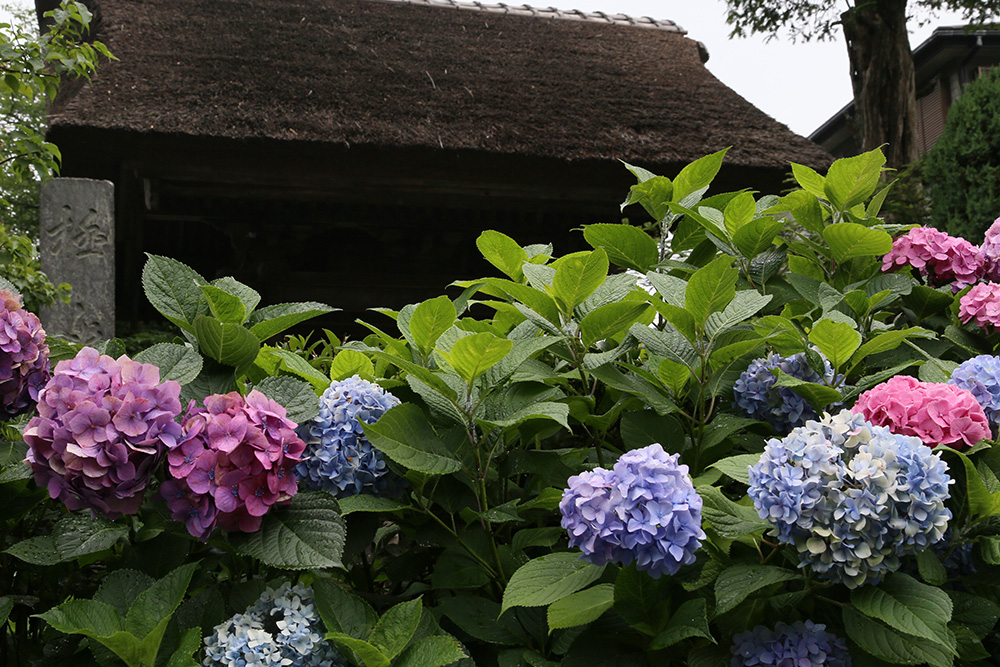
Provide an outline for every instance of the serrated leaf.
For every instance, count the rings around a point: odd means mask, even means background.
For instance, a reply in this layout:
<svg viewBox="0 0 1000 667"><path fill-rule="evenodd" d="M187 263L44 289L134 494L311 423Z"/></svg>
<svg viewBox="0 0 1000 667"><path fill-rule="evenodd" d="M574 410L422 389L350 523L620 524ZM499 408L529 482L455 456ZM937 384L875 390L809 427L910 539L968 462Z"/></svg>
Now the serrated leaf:
<svg viewBox="0 0 1000 667"><path fill-rule="evenodd" d="M510 646L518 644L518 639L497 620L500 615L500 605L490 600L475 595L460 595L444 598L438 603L437 608L463 631L476 639L493 644Z"/></svg>
<svg viewBox="0 0 1000 667"><path fill-rule="evenodd" d="M737 230L732 236L734 244L743 256L749 259L753 259L768 249L772 247L774 240L784 227L784 222L768 217L762 217L751 221Z"/></svg>
<svg viewBox="0 0 1000 667"><path fill-rule="evenodd" d="M838 210L845 211L865 201L875 192L886 160L879 148L856 156L836 160L829 168L824 184L824 195Z"/></svg>
<svg viewBox="0 0 1000 667"><path fill-rule="evenodd" d="M425 301L416 306L409 322L409 331L418 348L425 357L431 353L438 338L454 324L457 317L457 311L452 301L447 296L443 295L436 298ZM524 251L517 246L518 250Z"/></svg>
<svg viewBox="0 0 1000 667"><path fill-rule="evenodd" d="M411 505L391 498L379 497L363 494L358 495L348 496L338 500L342 516L360 512L367 513L388 512L409 509Z"/></svg>
<svg viewBox="0 0 1000 667"><path fill-rule="evenodd" d="M749 467L756 464L759 460L760 456L756 454L742 454L719 460L709 466L709 467L718 469L724 474L733 479L749 486Z"/></svg>
<svg viewBox="0 0 1000 667"><path fill-rule="evenodd" d="M504 592L501 613L512 607L520 606L531 607L549 605L593 583L604 572L604 566L593 565L581 559L577 553L552 553L530 561L514 572Z"/></svg>
<svg viewBox="0 0 1000 667"><path fill-rule="evenodd" d="M176 568L138 595L126 614L124 630L146 642L152 634L152 644L158 649L167 622L180 605L198 563L190 563ZM157 654L155 648L151 654Z"/></svg>
<svg viewBox="0 0 1000 667"><path fill-rule="evenodd" d="M861 335L848 324L827 319L822 319L816 323L808 334L808 338L830 362L834 368L838 369L848 361L861 344Z"/></svg>
<svg viewBox="0 0 1000 667"><path fill-rule="evenodd" d="M285 408L287 418L297 424L302 424L316 417L319 413L320 404L312 387L309 383L289 376L266 377L254 387L256 389Z"/></svg>
<svg viewBox="0 0 1000 667"><path fill-rule="evenodd" d="M599 341L613 336L629 328L650 306L644 302L626 302L608 303L596 308L583 317L579 324L583 345L587 348Z"/></svg>
<svg viewBox="0 0 1000 667"><path fill-rule="evenodd" d="M363 640L354 638L342 633L332 632L328 632L325 638L331 640L336 644L352 651L362 660L364 667L390 667L390 660L385 656L375 647L369 643Z"/></svg>
<svg viewBox="0 0 1000 667"><path fill-rule="evenodd" d="M841 262L854 257L881 256L889 252L892 247L892 237L883 230L868 228L856 223L837 223L826 226L823 231L823 238L827 243L836 261Z"/></svg>
<svg viewBox="0 0 1000 667"><path fill-rule="evenodd" d="M848 636L852 640L866 652L880 659L894 664L913 665L929 664L933 667L952 667L954 651L920 638L902 634L866 617L849 607L843 607L844 623Z"/></svg>
<svg viewBox="0 0 1000 667"><path fill-rule="evenodd" d="M604 248L610 262L618 266L644 273L657 263L659 257L656 241L646 233L630 224L591 224L584 227L584 238L593 248Z"/></svg>
<svg viewBox="0 0 1000 667"><path fill-rule="evenodd" d="M213 285L200 285L201 289L208 301L210 312L215 318L224 323L242 324L246 318L246 309L242 301L237 297Z"/></svg>
<svg viewBox="0 0 1000 667"><path fill-rule="evenodd" d="M933 549L925 549L917 554L917 560L918 570L921 577L925 582L934 586L941 586L948 580L948 575L938 556Z"/></svg>
<svg viewBox="0 0 1000 667"><path fill-rule="evenodd" d="M213 280L210 284L239 299L244 307L245 315L251 314L260 302L261 298L260 294L252 288L236 280L231 275Z"/></svg>
<svg viewBox="0 0 1000 667"><path fill-rule="evenodd" d="M247 367L254 361L260 348L260 344L256 336L241 325L221 322L205 315L198 315L194 322L194 330L202 352L219 363L239 369Z"/></svg>
<svg viewBox="0 0 1000 667"><path fill-rule="evenodd" d="M557 629L574 627L587 624L596 620L614 604L614 584L600 584L572 594L549 605L547 612L547 620L550 634Z"/></svg>
<svg viewBox="0 0 1000 667"><path fill-rule="evenodd" d="M825 186L825 178L809 167L792 162L791 165L793 176L803 190L816 197L826 199Z"/></svg>
<svg viewBox="0 0 1000 667"><path fill-rule="evenodd" d="M306 492L297 494L288 505L272 508L265 517L259 531L248 534L231 534L230 540L238 552L255 558L272 567L301 570L342 567L341 559L346 537L346 529L336 501L328 494L320 492Z"/></svg>
<svg viewBox="0 0 1000 667"><path fill-rule="evenodd" d="M696 598L685 602L672 614L666 628L651 642L650 650L659 650L673 645L680 641L693 637L700 637L715 642L709 630L706 603L705 598Z"/></svg>
<svg viewBox="0 0 1000 667"><path fill-rule="evenodd" d="M135 570L125 569L112 571L104 577L98 590L94 596L94 600L107 603L115 608L123 619L138 596L155 583L155 579L144 573Z"/></svg>
<svg viewBox="0 0 1000 667"><path fill-rule="evenodd" d="M729 149L729 147L698 159L684 167L675 178L673 182L674 191L672 197L672 201L680 201L691 194L709 186L719 171L725 156Z"/></svg>
<svg viewBox="0 0 1000 667"><path fill-rule="evenodd" d="M60 520L56 525L53 531L53 539L62 561L68 561L80 556L103 551L108 548L127 535L129 531L127 527L104 520L77 515L69 515Z"/></svg>
<svg viewBox="0 0 1000 667"><path fill-rule="evenodd" d="M634 203L638 203L657 221L661 221L669 211L666 207L673 194L673 184L668 177L654 175L630 187L627 199L621 205L622 210L627 206Z"/></svg>
<svg viewBox="0 0 1000 667"><path fill-rule="evenodd" d="M865 586L851 591L851 602L863 614L883 621L891 627L906 634L920 637L947 647L949 643L947 624L951 620L952 604L946 593L935 586L928 586L917 581L908 575L897 572L876 586Z"/></svg>
<svg viewBox="0 0 1000 667"><path fill-rule="evenodd" d="M261 343L297 324L318 316L339 310L318 302L298 302L277 304L265 307L253 312L247 320L246 324Z"/></svg>
<svg viewBox="0 0 1000 667"><path fill-rule="evenodd" d="M842 401L842 396L838 390L828 386L803 380L790 375L777 368L776 372L777 378L775 386L789 388L804 398L820 415L828 405Z"/></svg>
<svg viewBox="0 0 1000 667"><path fill-rule="evenodd" d="M568 418L570 413L568 404L547 401L541 401L524 407L503 418L491 418L482 422L502 427L516 426L529 419L536 418L548 419L557 422L569 431Z"/></svg>
<svg viewBox="0 0 1000 667"><path fill-rule="evenodd" d="M476 241L477 246L484 258L514 281L520 281L523 276L522 267L528 260L527 252L507 235L493 230L486 230L480 234Z"/></svg>
<svg viewBox="0 0 1000 667"><path fill-rule="evenodd" d="M655 443L662 445L667 452L675 453L680 451L683 447L685 442L685 434L683 428L675 417L658 415L655 411L643 410L626 412L622 417L620 424L620 430L623 443L628 450L641 448Z"/></svg>
<svg viewBox="0 0 1000 667"><path fill-rule="evenodd" d="M461 462L455 458L434 431L418 406L404 403L387 410L376 423L363 425L365 435L374 446L394 461L408 469L429 475L444 475L461 469Z"/></svg>
<svg viewBox="0 0 1000 667"><path fill-rule="evenodd" d="M142 272L141 282L147 298L152 306L170 321L184 330L193 333L195 318L209 312L208 302L199 286L208 284L197 272L179 261L156 255L147 254L147 260Z"/></svg>
<svg viewBox="0 0 1000 667"><path fill-rule="evenodd" d="M448 363L466 382L471 384L474 380L498 363L510 352L513 346L513 342L504 338L500 338L490 333L476 333L461 338L454 343L449 351L439 351Z"/></svg>
<svg viewBox="0 0 1000 667"><path fill-rule="evenodd" d="M362 377L374 375L374 366L371 360L363 353L355 350L345 349L338 352L331 363L330 376L331 380L338 381L346 379L357 375Z"/></svg>
<svg viewBox="0 0 1000 667"><path fill-rule="evenodd" d="M694 273L688 281L685 297L685 307L692 315L699 326L703 327L710 314L721 311L734 299L736 292L735 286L739 274L738 270L732 267L732 257L721 256Z"/></svg>
<svg viewBox="0 0 1000 667"><path fill-rule="evenodd" d="M703 486L697 489L703 501L703 514L713 529L720 535L727 538L734 539L757 532L768 530L772 527L770 523L760 518L752 506L739 505L728 498L716 486Z"/></svg>
<svg viewBox="0 0 1000 667"><path fill-rule="evenodd" d="M394 667L443 667L468 657L468 655L462 646L455 638L445 635L435 635L420 639L404 651L394 663Z"/></svg>
<svg viewBox="0 0 1000 667"><path fill-rule="evenodd" d="M374 646L385 656L391 660L400 653L414 635L419 624L422 610L421 596L416 599L398 604L392 607L380 618L368 640Z"/></svg>
<svg viewBox="0 0 1000 667"><path fill-rule="evenodd" d="M203 359L196 349L185 345L173 343L157 343L137 354L133 359L141 363L152 364L160 368L160 378L161 382L173 380L183 385L192 381L200 374L203 367Z"/></svg>
<svg viewBox="0 0 1000 667"><path fill-rule="evenodd" d="M774 295L761 295L755 290L741 290L736 292L729 304L719 313L712 313L706 320L706 333L711 337L723 332L732 327L742 323L757 313L771 301Z"/></svg>
<svg viewBox="0 0 1000 667"><path fill-rule="evenodd" d="M20 541L8 548L4 552L32 565L54 565L62 562L62 557L55 544L53 537L49 536L37 536Z"/></svg>
<svg viewBox="0 0 1000 667"><path fill-rule="evenodd" d="M727 568L716 578L715 589L717 605L716 614L721 615L735 608L751 594L773 584L797 579L801 576L793 571L774 566L762 565L736 564Z"/></svg>
<svg viewBox="0 0 1000 667"><path fill-rule="evenodd" d="M607 278L609 266L608 256L602 247L590 252L576 253L562 257L552 265L557 269L551 286L552 294L563 313L570 315L575 307L583 303Z"/></svg>
<svg viewBox="0 0 1000 667"><path fill-rule="evenodd" d="M330 579L316 579L312 585L314 591L317 610L327 630L341 632L356 639L368 638L378 620L377 615L370 605L358 596L352 594Z"/></svg>

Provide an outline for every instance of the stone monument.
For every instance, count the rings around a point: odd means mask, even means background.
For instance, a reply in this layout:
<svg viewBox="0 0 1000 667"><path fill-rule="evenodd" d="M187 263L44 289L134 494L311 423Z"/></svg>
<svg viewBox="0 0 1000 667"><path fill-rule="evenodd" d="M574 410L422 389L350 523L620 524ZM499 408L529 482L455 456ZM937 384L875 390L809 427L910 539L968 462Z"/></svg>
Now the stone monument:
<svg viewBox="0 0 1000 667"><path fill-rule="evenodd" d="M70 305L59 303L42 311L41 318L47 333L81 343L93 343L114 337L115 331L114 185L108 181L77 178L53 178L42 187L40 199L40 250L41 268L53 283L69 283L73 289Z"/></svg>

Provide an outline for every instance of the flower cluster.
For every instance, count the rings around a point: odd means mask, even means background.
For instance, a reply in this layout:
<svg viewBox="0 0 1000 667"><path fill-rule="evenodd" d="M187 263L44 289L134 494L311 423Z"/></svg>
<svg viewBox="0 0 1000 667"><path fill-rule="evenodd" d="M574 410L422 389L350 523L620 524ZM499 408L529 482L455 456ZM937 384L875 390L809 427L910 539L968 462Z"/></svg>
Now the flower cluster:
<svg viewBox="0 0 1000 667"><path fill-rule="evenodd" d="M974 319L977 325L984 329L988 326L1000 329L1000 284L992 282L976 284L966 294L961 297L959 307L959 317L964 324Z"/></svg>
<svg viewBox="0 0 1000 667"><path fill-rule="evenodd" d="M674 575L682 565L694 562L696 552L705 536L701 526L702 499L695 491L688 474L688 466L678 464L678 454L668 455L658 443L623 454L611 471L600 468L571 477L560 503L561 526L569 532L569 546L581 548L587 561L600 565L611 562L627 565L634 561L638 569L658 578L663 574Z"/></svg>
<svg viewBox="0 0 1000 667"><path fill-rule="evenodd" d="M165 452L176 447L182 430L175 420L181 410L179 399L180 385L173 381L161 383L157 366L132 361L125 355L116 360L86 346L73 359L59 362L51 379L39 393L36 417L32 418L23 434L29 448L27 459L34 471L36 483L47 488L52 499L58 498L71 509L89 508L110 518L137 512L151 474Z"/></svg>
<svg viewBox="0 0 1000 667"><path fill-rule="evenodd" d="M860 415L844 410L797 428L784 438L769 440L758 463L750 467L750 496L759 515L773 524L778 541L794 545L799 553L800 567L810 566L816 573L854 588L867 582L876 583L887 573L899 568L899 557L917 553L941 540L952 514L944 505L951 482L944 461L916 438L892 433L889 429L871 424Z"/></svg>
<svg viewBox="0 0 1000 667"><path fill-rule="evenodd" d="M343 497L363 493L384 496L399 495L403 481L389 470L383 454L372 446L364 434L363 425L374 423L388 410L401 402L378 385L355 376L349 379L334 382L322 393L319 415L300 428L300 434L307 445L303 460L295 469L296 475L314 489L326 491L338 497Z"/></svg>
<svg viewBox="0 0 1000 667"><path fill-rule="evenodd" d="M234 392L204 398L205 409L190 406L182 424L184 436L178 447L168 454L168 468L172 478L161 485L161 491L175 520L184 521L190 534L205 540L216 525L228 531L254 532L259 528L263 517L273 505L288 501L297 491L297 481L291 469L300 461L305 446L295 433L296 424L286 418L285 408L254 389L245 398Z"/></svg>
<svg viewBox="0 0 1000 667"><path fill-rule="evenodd" d="M845 640L825 631L827 626L807 620L794 622L791 626L779 621L773 630L762 626L736 635L731 650L733 657L731 667L851 667L852 663Z"/></svg>
<svg viewBox="0 0 1000 667"><path fill-rule="evenodd" d="M773 371L780 370L793 377L810 382L832 384L838 379L829 362L824 359L825 372L822 377L808 365L805 353L799 353L786 358L773 352L767 358L755 359L741 375L734 385L734 406L740 409L749 417L770 423L777 433L786 434L793 428L817 417L817 413L802 396L790 388L774 386L778 379Z"/></svg>
<svg viewBox="0 0 1000 667"><path fill-rule="evenodd" d="M314 604L312 589L305 586L286 583L276 590L268 588L253 605L243 613L236 615L214 628L213 634L205 638L205 667L256 667L279 666L310 667L346 667L346 663L337 649L324 639L325 631Z"/></svg>
<svg viewBox="0 0 1000 667"><path fill-rule="evenodd" d="M954 237L935 229L927 227L916 227L903 236L894 240L892 249L883 259L882 271L891 271L899 267L911 266L917 269L920 274L939 284L952 283L956 291L977 282L982 275L983 265L978 248L964 239Z"/></svg>
<svg viewBox="0 0 1000 667"><path fill-rule="evenodd" d="M993 281L1000 281L1000 218L998 218L985 233L983 242L980 247L980 257L983 268L983 277L988 280Z"/></svg>
<svg viewBox="0 0 1000 667"><path fill-rule="evenodd" d="M50 375L49 349L45 342L45 333L37 316L21 307L19 299L9 291L0 289L0 421L5 421L29 411L37 401L39 390L48 382Z"/></svg>
<svg viewBox="0 0 1000 667"><path fill-rule="evenodd" d="M860 395L853 409L871 423L886 427L894 433L918 437L924 444L933 447L939 444L945 444L956 448L970 446L990 436L989 420L974 395L967 390L951 384L922 382L910 376L896 376Z"/></svg>
<svg viewBox="0 0 1000 667"><path fill-rule="evenodd" d="M964 362L954 370L948 383L970 392L983 409L989 421L994 424L1000 422L1000 357L989 355L979 355Z"/></svg>

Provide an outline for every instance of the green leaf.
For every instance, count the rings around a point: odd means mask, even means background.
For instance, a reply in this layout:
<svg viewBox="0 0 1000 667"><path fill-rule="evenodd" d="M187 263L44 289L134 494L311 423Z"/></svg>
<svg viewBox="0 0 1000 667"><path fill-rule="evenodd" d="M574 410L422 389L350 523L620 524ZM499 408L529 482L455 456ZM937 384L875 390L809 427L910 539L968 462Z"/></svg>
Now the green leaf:
<svg viewBox="0 0 1000 667"><path fill-rule="evenodd" d="M192 657L200 648L202 643L201 628L198 626L184 629L177 643L177 647L167 660L164 667L197 667L200 663Z"/></svg>
<svg viewBox="0 0 1000 667"><path fill-rule="evenodd" d="M421 303L414 310L409 323L410 333L422 354L426 357L430 355L438 338L454 324L457 317L457 311L452 301L447 296L443 295ZM519 250L524 253L518 245Z"/></svg>
<svg viewBox="0 0 1000 667"><path fill-rule="evenodd" d="M224 323L242 324L246 318L246 309L242 301L237 297L213 285L200 285L201 289L207 298L210 310L214 317Z"/></svg>
<svg viewBox="0 0 1000 667"><path fill-rule="evenodd" d="M519 302L538 315L552 325L558 326L560 319L558 309L552 297L530 286L499 279L486 279L485 281L488 285L504 292L511 298Z"/></svg>
<svg viewBox="0 0 1000 667"><path fill-rule="evenodd" d="M346 379L356 375L363 377L374 375L374 366L371 360L364 354L356 350L344 349L337 353L331 364L330 374L331 380L338 381Z"/></svg>
<svg viewBox="0 0 1000 667"><path fill-rule="evenodd" d="M550 634L557 629L574 627L587 624L597 619L614 604L614 584L600 584L569 595L549 605L547 612L547 618Z"/></svg>
<svg viewBox="0 0 1000 667"><path fill-rule="evenodd" d="M363 426L365 435L374 446L394 461L408 469L429 475L442 475L457 471L461 468L461 462L455 458L434 431L421 410L416 405L404 403L389 409L376 423Z"/></svg>
<svg viewBox="0 0 1000 667"><path fill-rule="evenodd" d="M732 327L743 323L762 309L771 301L773 295L761 295L755 290L741 290L736 292L732 300L721 313L711 313L706 322L706 333L711 337L724 332Z"/></svg>
<svg viewBox="0 0 1000 667"><path fill-rule="evenodd" d="M936 338L935 332L919 327L911 327L904 329L897 329L881 332L871 338L858 348L851 360L855 365L870 355L877 354L895 349L905 340L911 338Z"/></svg>
<svg viewBox="0 0 1000 667"><path fill-rule="evenodd" d="M864 616L849 607L843 607L843 619L848 636L865 651L879 659L895 664L912 665L928 664L932 667L952 667L954 651L932 642L908 635L902 634Z"/></svg>
<svg viewBox="0 0 1000 667"><path fill-rule="evenodd" d="M706 603L705 598L696 598L685 602L672 614L666 628L651 642L650 650L659 650L673 645L680 641L693 637L700 637L716 643L709 630Z"/></svg>
<svg viewBox="0 0 1000 667"><path fill-rule="evenodd" d="M139 595L155 583L155 579L144 573L129 569L111 571L103 579L100 586L93 599L100 602L104 602L113 606L124 619L128 611Z"/></svg>
<svg viewBox="0 0 1000 667"><path fill-rule="evenodd" d="M826 199L825 186L825 178L809 167L795 163L791 163L792 172L795 179L804 190L816 197Z"/></svg>
<svg viewBox="0 0 1000 667"><path fill-rule="evenodd" d="M419 624L422 611L421 596L416 599L398 604L389 609L378 621L368 641L390 660L400 653L414 635Z"/></svg>
<svg viewBox="0 0 1000 667"><path fill-rule="evenodd" d="M680 201L692 193L709 186L719 171L725 156L729 149L728 147L717 152L698 159L683 168L673 181L673 190L672 201Z"/></svg>
<svg viewBox="0 0 1000 667"><path fill-rule="evenodd" d="M210 317L203 315L198 315L194 322L194 330L203 353L221 364L234 367L238 370L248 367L255 360L260 348L260 344L256 336L241 325L229 323L222 323Z"/></svg>
<svg viewBox="0 0 1000 667"><path fill-rule="evenodd" d="M56 547L54 539L50 536L36 536L21 541L8 548L4 552L32 565L53 565L62 562L62 556Z"/></svg>
<svg viewBox="0 0 1000 667"><path fill-rule="evenodd" d="M297 424L302 424L316 417L319 413L319 401L311 385L301 380L287 376L279 376L275 377L267 377L253 387L285 408L287 418Z"/></svg>
<svg viewBox="0 0 1000 667"><path fill-rule="evenodd" d="M949 638L947 627L952 615L952 602L946 593L937 587L923 584L908 575L897 572L876 586L871 585L858 588L851 592L851 602L863 614L883 621L891 627L906 634L926 639L946 647L953 646L953 639Z"/></svg>
<svg viewBox="0 0 1000 667"><path fill-rule="evenodd" d="M124 629L145 643L152 639L152 655L156 654L168 621L180 605L198 563L191 563L176 568L138 595L126 614Z"/></svg>
<svg viewBox="0 0 1000 667"><path fill-rule="evenodd" d="M696 374L700 371L700 362L697 352L690 342L682 334L672 327L668 327L661 331L636 323L630 329L630 333L653 353L670 360L684 365Z"/></svg>
<svg viewBox="0 0 1000 667"><path fill-rule="evenodd" d="M952 599L953 605L952 622L968 627L979 639L986 637L993 629L1000 617L1000 606L991 600L986 598L961 591L949 590L948 594Z"/></svg>
<svg viewBox="0 0 1000 667"><path fill-rule="evenodd" d="M354 638L342 633L332 632L328 632L325 638L331 640L337 645L348 649L347 654L350 655L351 650L359 657L365 667L390 667L390 660L385 656L374 646L363 640Z"/></svg>
<svg viewBox="0 0 1000 667"><path fill-rule="evenodd" d="M250 330L261 343L299 323L318 316L339 310L318 302L298 302L296 303L283 303L265 307L252 313L246 323Z"/></svg>
<svg viewBox="0 0 1000 667"><path fill-rule="evenodd" d="M394 667L444 667L469 656L458 641L452 637L444 635L436 635L422 638L406 649L394 663Z"/></svg>
<svg viewBox="0 0 1000 667"><path fill-rule="evenodd" d="M783 387L788 387L804 398L818 413L822 414L827 405L842 401L842 396L838 390L822 384L805 381L790 375L779 369L776 371L777 379L774 386Z"/></svg>
<svg viewBox="0 0 1000 667"><path fill-rule="evenodd" d="M398 511L411 508L409 504L390 498L380 497L364 494L357 494L359 495L347 496L338 500L342 516L360 512L372 513Z"/></svg>
<svg viewBox="0 0 1000 667"><path fill-rule="evenodd" d="M876 149L857 156L836 160L828 170L824 186L825 197L840 211L846 211L868 199L875 192L886 160L880 149Z"/></svg>
<svg viewBox="0 0 1000 667"><path fill-rule="evenodd" d="M341 632L356 639L368 638L379 618L370 605L361 598L350 593L337 583L329 579L315 579L312 585L314 591L317 610L324 624L328 630Z"/></svg>
<svg viewBox="0 0 1000 667"><path fill-rule="evenodd" d="M579 322L583 345L588 348L598 341L609 338L629 328L650 306L644 302L636 302L625 301L606 304L594 309Z"/></svg>
<svg viewBox="0 0 1000 667"><path fill-rule="evenodd" d="M861 343L861 335L846 323L838 322L828 319L822 319L816 323L809 333L808 338L830 362L834 369L838 369L845 364L859 347Z"/></svg>
<svg viewBox="0 0 1000 667"><path fill-rule="evenodd" d="M503 359L512 350L513 342L507 339L500 338L490 333L483 332L462 337L453 344L450 351L441 351L442 355L450 366L469 384Z"/></svg>
<svg viewBox="0 0 1000 667"><path fill-rule="evenodd" d="M724 225L731 238L740 229L749 223L754 219L757 210L756 203L753 196L750 192L743 192L738 194L730 200L723 209L724 215Z"/></svg>
<svg viewBox="0 0 1000 667"><path fill-rule="evenodd" d="M836 261L841 262L854 257L881 256L889 252L892 247L892 237L883 230L868 228L856 223L837 223L824 227L823 236L830 248Z"/></svg>
<svg viewBox="0 0 1000 667"><path fill-rule="evenodd" d="M85 555L104 551L128 535L129 529L125 526L100 519L76 515L69 515L59 521L53 531L53 540L63 562Z"/></svg>
<svg viewBox="0 0 1000 667"><path fill-rule="evenodd" d="M622 417L620 424L620 430L623 443L628 450L641 448L655 443L661 444L667 452L679 452L685 444L685 436L683 428L674 417L658 415L655 411L643 410L626 412Z"/></svg>
<svg viewBox="0 0 1000 667"><path fill-rule="evenodd" d="M687 286L687 281L681 279L675 276L650 271L646 275L647 278L665 302L676 307L683 308L685 304L685 298Z"/></svg>
<svg viewBox="0 0 1000 667"><path fill-rule="evenodd" d="M938 556L933 549L925 549L917 554L917 560L918 570L921 577L925 582L934 586L942 586L948 580L948 575Z"/></svg>
<svg viewBox="0 0 1000 667"><path fill-rule="evenodd" d="M608 255L601 247L593 251L576 253L562 257L553 264L556 270L551 289L551 293L563 314L570 315L575 307L584 302L607 278L609 266Z"/></svg>
<svg viewBox="0 0 1000 667"><path fill-rule="evenodd" d="M279 370L288 372L309 383L318 391L325 391L330 384L329 380L318 370L297 354L289 350L267 346L263 346L256 360L257 364L266 368L268 363L273 363L275 374Z"/></svg>
<svg viewBox="0 0 1000 667"><path fill-rule="evenodd" d="M127 353L123 342L120 338L112 338L98 343L93 347L101 354L106 355L116 359Z"/></svg>
<svg viewBox="0 0 1000 667"><path fill-rule="evenodd" d="M303 570L336 567L342 567L341 559L345 543L346 529L336 501L328 494L320 492L302 492L293 497L290 504L273 508L264 518L261 528L256 533L242 534L234 533L229 538L238 552L255 558L275 568Z"/></svg>
<svg viewBox="0 0 1000 667"><path fill-rule="evenodd" d="M738 270L732 267L732 257L721 256L697 271L689 279L685 296L685 306L699 326L703 326L711 313L722 311L734 299L736 292L735 286L739 274Z"/></svg>
<svg viewBox="0 0 1000 667"><path fill-rule="evenodd" d="M569 411L569 406L563 403L558 403L550 401L540 401L526 406L504 417L495 417L488 419L476 420L502 427L507 427L519 425L528 419L537 418L549 419L558 423L566 429L571 430L568 423Z"/></svg>
<svg viewBox="0 0 1000 667"><path fill-rule="evenodd" d="M634 226L623 224L592 224L584 227L584 239L594 248L601 248L606 252L610 262L620 267L632 269L644 274L658 262L659 257L656 241L646 233Z"/></svg>
<svg viewBox="0 0 1000 667"><path fill-rule="evenodd" d="M719 469L724 474L733 479L749 486L749 467L755 465L760 460L760 456L756 454L741 454L716 461L708 467Z"/></svg>
<svg viewBox="0 0 1000 667"><path fill-rule="evenodd" d="M484 258L514 281L519 281L523 278L522 266L529 260L526 251L507 235L493 230L485 230L477 239L476 244Z"/></svg>
<svg viewBox="0 0 1000 667"><path fill-rule="evenodd" d="M737 230L733 235L733 242L742 255L747 258L752 259L771 247L775 239L784 227L783 221L768 217L762 217L751 221Z"/></svg>
<svg viewBox="0 0 1000 667"><path fill-rule="evenodd" d="M972 520L993 516L1000 508L1000 492L991 494L985 485L974 463L963 453L947 449L948 454L959 457L965 470L967 500Z"/></svg>
<svg viewBox="0 0 1000 667"><path fill-rule="evenodd" d="M239 299L243 305L246 315L251 314L260 302L261 298L260 294L252 288L236 280L231 275L213 280L210 284Z"/></svg>
<svg viewBox="0 0 1000 667"><path fill-rule="evenodd" d="M460 595L443 598L436 607L449 619L467 634L477 639L488 643L508 646L517 644L518 640L502 623L497 620L500 615L500 605L490 600L474 595Z"/></svg>
<svg viewBox="0 0 1000 667"><path fill-rule="evenodd" d="M721 490L713 486L702 486L697 490L703 501L703 514L713 529L721 536L733 539L754 533L768 530L772 527L769 522L760 518L755 509L751 506L740 505L732 501L723 494Z"/></svg>
<svg viewBox="0 0 1000 667"><path fill-rule="evenodd" d="M604 572L604 566L592 565L581 559L578 553L551 553L526 563L514 572L503 594L501 613L512 607L520 606L531 607L549 605L593 583Z"/></svg>
<svg viewBox="0 0 1000 667"><path fill-rule="evenodd" d="M717 606L716 614L721 615L735 608L751 594L766 587L776 583L798 579L800 575L793 571L775 566L740 564L727 567L718 577L715 584L715 590Z"/></svg>
<svg viewBox="0 0 1000 667"><path fill-rule="evenodd" d="M185 345L173 343L157 343L137 354L133 360L143 363L156 365L160 370L160 378L161 382L173 380L183 385L193 381L201 372L203 365L203 359L196 349Z"/></svg>
<svg viewBox="0 0 1000 667"><path fill-rule="evenodd" d="M654 175L632 186L626 199L621 205L622 210L627 206L634 203L639 203L657 221L662 220L669 212L667 205L671 200L674 191L672 182L668 177Z"/></svg>
<svg viewBox="0 0 1000 667"><path fill-rule="evenodd" d="M194 333L194 322L196 318L209 312L208 302L199 286L208 284L197 272L180 262L166 257L147 254L147 260L142 273L141 282L147 298L152 306L170 321L185 331Z"/></svg>

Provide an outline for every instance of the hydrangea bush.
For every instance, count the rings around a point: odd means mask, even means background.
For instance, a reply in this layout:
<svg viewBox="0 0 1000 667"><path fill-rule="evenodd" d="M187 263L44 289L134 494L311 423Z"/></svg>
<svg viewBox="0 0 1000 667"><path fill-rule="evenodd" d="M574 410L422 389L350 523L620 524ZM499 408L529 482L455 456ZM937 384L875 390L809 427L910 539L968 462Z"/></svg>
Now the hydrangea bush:
<svg viewBox="0 0 1000 667"><path fill-rule="evenodd" d="M37 316L21 307L20 301L11 291L0 289L0 421L6 421L31 410L37 401L39 391L50 379L49 349L45 342L45 332Z"/></svg>
<svg viewBox="0 0 1000 667"><path fill-rule="evenodd" d="M379 667L677 665L913 665L987 667L1000 650L1000 456L989 431L997 411L996 335L990 315L998 231L967 241L881 220L883 158L878 151L836 162L825 175L795 166L801 188L781 197L710 189L726 152L720 150L669 178L638 169L625 203L630 220L649 212L655 236L629 223L584 226L586 249L570 253L485 230L476 243L494 274L457 281L451 293L374 315L343 342L332 332L279 339L284 330L332 310L315 302L263 306L256 290L229 277L210 281L176 260L150 255L142 277L145 294L179 335L124 359L120 340L85 349L49 338L54 377L38 394L37 415L7 422L1 458L0 661L20 665L352 664ZM0 367L16 368L15 350L0 345Z"/></svg>

